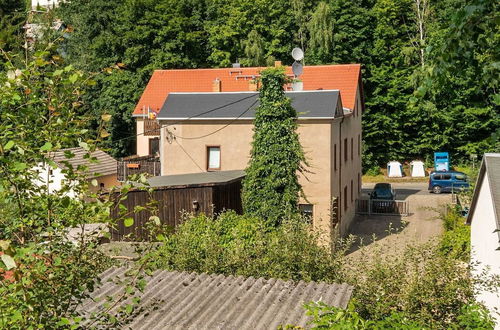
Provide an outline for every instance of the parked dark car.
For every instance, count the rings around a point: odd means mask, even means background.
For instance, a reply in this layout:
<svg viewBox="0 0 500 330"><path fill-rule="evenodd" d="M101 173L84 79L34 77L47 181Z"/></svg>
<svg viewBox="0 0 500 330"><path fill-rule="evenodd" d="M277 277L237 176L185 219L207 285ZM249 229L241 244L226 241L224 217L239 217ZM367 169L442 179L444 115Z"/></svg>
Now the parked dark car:
<svg viewBox="0 0 500 330"><path fill-rule="evenodd" d="M394 201L396 197L396 194L390 183L377 183L374 187L372 191L369 195L370 195L371 210L377 213L390 213L394 211L395 205Z"/></svg>
<svg viewBox="0 0 500 330"><path fill-rule="evenodd" d="M429 177L429 182L428 191L438 194L442 192L454 192L464 190L469 188L469 183L467 179L467 175L465 173L456 171L441 171L437 172L432 172Z"/></svg>

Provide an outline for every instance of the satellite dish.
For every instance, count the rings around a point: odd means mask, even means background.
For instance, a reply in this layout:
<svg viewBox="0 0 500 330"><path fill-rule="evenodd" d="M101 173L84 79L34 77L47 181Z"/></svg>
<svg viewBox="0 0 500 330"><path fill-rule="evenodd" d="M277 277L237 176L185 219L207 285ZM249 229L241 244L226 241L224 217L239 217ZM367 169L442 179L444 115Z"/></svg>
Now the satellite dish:
<svg viewBox="0 0 500 330"><path fill-rule="evenodd" d="M304 53L302 49L298 48L294 48L291 53L294 60L299 61L303 59L304 57Z"/></svg>
<svg viewBox="0 0 500 330"><path fill-rule="evenodd" d="M292 64L292 72L293 72L295 76L300 76L303 72L303 65L300 63L296 61Z"/></svg>

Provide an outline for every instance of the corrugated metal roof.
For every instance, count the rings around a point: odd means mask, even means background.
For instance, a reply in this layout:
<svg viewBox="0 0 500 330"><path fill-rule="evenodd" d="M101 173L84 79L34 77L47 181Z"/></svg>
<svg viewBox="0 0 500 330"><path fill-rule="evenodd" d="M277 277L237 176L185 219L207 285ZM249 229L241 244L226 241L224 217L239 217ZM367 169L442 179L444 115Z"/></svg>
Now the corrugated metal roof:
<svg viewBox="0 0 500 330"><path fill-rule="evenodd" d="M230 182L241 178L245 176L245 172L242 170L233 170L229 171L221 171L205 172L186 174L151 177L148 182L151 187L167 187L180 186L203 185L213 185Z"/></svg>
<svg viewBox="0 0 500 330"><path fill-rule="evenodd" d="M104 151L98 150L91 153L91 157L95 157L97 160L97 162L91 162L86 158L83 157L89 153L81 147L72 148L62 149L56 152L55 153L53 159L60 167L65 167L65 162L69 162L75 170L78 165L83 165L88 166L88 172L92 177L96 177L114 174L118 173L117 172L117 161ZM66 158L64 154L65 151L69 151L75 155L73 158Z"/></svg>
<svg viewBox="0 0 500 330"><path fill-rule="evenodd" d="M329 305L345 308L352 294L352 287L346 284L329 284L325 283L284 281L275 279L249 278L219 275L200 274L183 272L156 271L152 276L146 277L147 285L143 293L137 295L141 300L140 304L136 307L139 311L129 323L122 326L122 328L140 329L275 329L280 325L291 324L306 327L310 318L305 314L304 303L315 301L321 301ZM123 293L123 286L114 284L124 279L127 268L111 268L102 275L102 285L93 294L93 299L81 305L80 310L89 314L100 310L107 296L118 297ZM125 306L131 300L125 300L118 305Z"/></svg>
<svg viewBox="0 0 500 330"><path fill-rule="evenodd" d="M259 75L266 67L250 67L246 68L187 69L155 70L134 110L133 114L138 116L147 114L147 108L158 113L170 92L213 92L212 82L216 79L221 80L221 92L236 92L249 91L249 80L253 76ZM357 64L343 64L339 65L304 66L304 73L300 76L304 86L304 90L340 90L342 97L343 106L354 110L358 86L362 92L361 77L361 66ZM285 67L287 74L292 74L292 67Z"/></svg>
<svg viewBox="0 0 500 330"><path fill-rule="evenodd" d="M160 111L157 119L182 119L196 117L193 119L227 119L231 118L250 119L255 118L255 111L259 104L258 93L254 92L235 92L229 93L217 92L215 93L170 93ZM299 117L306 118L334 118L339 101L340 94L338 90L323 90L321 91L307 91L285 92L286 96L290 98L293 106L297 112ZM208 111L214 109L218 110L208 112Z"/></svg>

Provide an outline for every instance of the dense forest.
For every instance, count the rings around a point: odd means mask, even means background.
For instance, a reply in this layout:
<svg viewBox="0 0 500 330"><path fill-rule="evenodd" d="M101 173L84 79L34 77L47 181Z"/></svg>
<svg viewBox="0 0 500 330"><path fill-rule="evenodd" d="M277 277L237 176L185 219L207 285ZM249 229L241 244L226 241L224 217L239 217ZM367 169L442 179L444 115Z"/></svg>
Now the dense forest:
<svg viewBox="0 0 500 330"><path fill-rule="evenodd" d="M54 15L66 23L64 54L67 61L80 70L95 72L119 64L120 69L98 77L97 82L87 93L85 110L97 117L104 112L113 114L108 144L116 157L134 153L134 127L131 113L154 69L218 67L226 67L237 61L245 66L266 65L277 59L291 65L290 50L297 45L305 50L306 65L321 64L362 63L366 108L363 119L364 163L365 170L392 160L429 159L435 150L451 151L456 160L467 161L471 155L499 149L500 121L499 111L500 43L500 18L497 0L353 0L349 1L261 0L126 0L119 2L100 0L72 0L61 4ZM0 0L0 44L12 50L12 36L19 25L18 6L24 1ZM8 24L9 16L15 24Z"/></svg>

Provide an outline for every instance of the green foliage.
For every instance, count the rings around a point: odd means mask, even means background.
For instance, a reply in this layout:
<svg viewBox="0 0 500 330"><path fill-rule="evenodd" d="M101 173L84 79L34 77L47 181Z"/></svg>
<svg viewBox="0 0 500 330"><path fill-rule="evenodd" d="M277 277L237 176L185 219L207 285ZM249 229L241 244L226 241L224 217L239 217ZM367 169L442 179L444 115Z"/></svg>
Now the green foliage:
<svg viewBox="0 0 500 330"><path fill-rule="evenodd" d="M366 172L365 174L369 176L377 176L381 174L381 171L379 167L378 166L374 166L374 167L369 168Z"/></svg>
<svg viewBox="0 0 500 330"><path fill-rule="evenodd" d="M311 19L308 24L308 30L310 34L309 43L309 49L313 58L314 58L319 62L328 62L331 57L333 42L333 23L330 6L325 2L320 2L315 10L312 14Z"/></svg>
<svg viewBox="0 0 500 330"><path fill-rule="evenodd" d="M201 273L212 273L283 279L288 280L321 281L334 282L343 277L341 273L344 249L339 248L333 254L327 247L317 246L319 236L310 230L309 226L299 221L287 221L277 228L268 228L261 220L248 216L239 216L232 212L226 212L213 219L203 215L188 218L183 224L178 227L175 233L167 237L163 246L159 249L158 254L151 258L153 268L159 268L182 271L193 271Z"/></svg>
<svg viewBox="0 0 500 330"><path fill-rule="evenodd" d="M239 59L243 65L265 65L276 59L291 64L290 50L297 46L304 47L306 64L363 63L364 91L366 106L363 122L365 152L363 158L364 171L393 159L429 158L435 150L450 151L455 162L466 160L470 153L480 154L497 148L498 135L491 135L499 128L498 104L498 4L493 0L427 1L427 9L420 20L414 0L326 1L283 0L241 1L218 0L214 1L130 0L112 4L102 0L75 0L63 3L57 14L73 29L65 45L68 60L77 68L94 71L124 62L126 74L116 73L99 80L96 86L87 90L86 111L93 114L110 113L114 115L108 144L116 157L133 153L135 127L129 115L154 69L213 67L226 67ZM423 35L418 33L422 21ZM91 121L93 130L97 125Z"/></svg>
<svg viewBox="0 0 500 330"><path fill-rule="evenodd" d="M264 47L262 39L260 35L256 30L252 30L248 35L247 40L243 42L244 46L245 58L240 63L246 66L262 66L266 64L266 60L264 56Z"/></svg>
<svg viewBox="0 0 500 330"><path fill-rule="evenodd" d="M313 325L312 329L353 329L366 330L371 329L375 330L380 329L402 329L406 330L429 329L433 329L424 323L410 319L401 312L394 311L389 315L381 319L373 320L363 318L356 310L356 300L351 300L346 310L340 308L332 307L320 302L307 304L306 307L307 313L313 317L312 323ZM454 329L492 329L494 325L485 308L473 303L472 304L464 305L457 316L458 322L448 328Z"/></svg>
<svg viewBox="0 0 500 330"><path fill-rule="evenodd" d="M269 226L275 226L285 219L289 219L298 214L298 203L301 187L298 181L297 172L304 172L305 157L296 132L297 126L297 113L291 105L291 101L285 96L283 87L287 79L282 68L271 68L263 71L261 76L262 86L260 90L260 104L256 111L254 134L250 160L243 183L242 196L243 207L246 213L265 220Z"/></svg>
<svg viewBox="0 0 500 330"><path fill-rule="evenodd" d="M0 0L0 49L6 52L13 51L19 51L23 42L23 24L26 19L26 1L22 0ZM0 62L1 64L3 61L3 55Z"/></svg>
<svg viewBox="0 0 500 330"><path fill-rule="evenodd" d="M467 263L470 259L470 227L465 222L465 218L459 213L457 209L449 209L447 213L441 215L443 222L445 231L440 242L440 247L441 252L451 258L461 260Z"/></svg>
<svg viewBox="0 0 500 330"><path fill-rule="evenodd" d="M88 165L82 164L74 167L68 162L62 161L63 165L53 163L54 152L62 148L78 145L88 152L84 157L89 163L97 161L90 153L95 150L105 125L101 123L95 137L86 129L87 118L79 113L81 105L83 89L93 80L81 71L63 63L56 50L57 45L53 43L49 49L26 54L26 59L7 57L6 71L0 71L0 154L0 279L0 328L11 329L60 328L79 327L85 320L77 309L78 305L89 296L98 281L98 274L111 265L110 260L98 251L98 238L83 234L82 226L92 223L102 223L106 226L113 225L110 215L111 208L115 206L111 196L119 198L131 188L125 184L116 193L112 192L107 196L99 195L90 191ZM64 176L60 189L53 189L53 181L41 174L58 167ZM107 324L106 311L100 311L91 324ZM64 155L68 160L76 155L68 151ZM78 233L69 235L70 228Z"/></svg>
<svg viewBox="0 0 500 330"><path fill-rule="evenodd" d="M355 284L354 295L357 301L356 310L364 319L375 320L383 320L391 316L394 312L399 313L408 319L425 325L430 328L447 328L456 325L463 307L474 302L473 278L469 274L466 264L443 254L435 243L431 242L426 244L410 245L402 254L393 256L370 255L365 257L352 267L350 278L348 282Z"/></svg>
<svg viewBox="0 0 500 330"><path fill-rule="evenodd" d="M409 319L399 312L393 312L388 316L379 320L374 320L364 319L356 310L356 303L352 299L347 308L348 309L343 309L330 306L320 302L316 303L311 303L306 305L307 314L312 316L313 329L379 329L403 329L407 330L414 329L424 329L423 324L413 321Z"/></svg>

